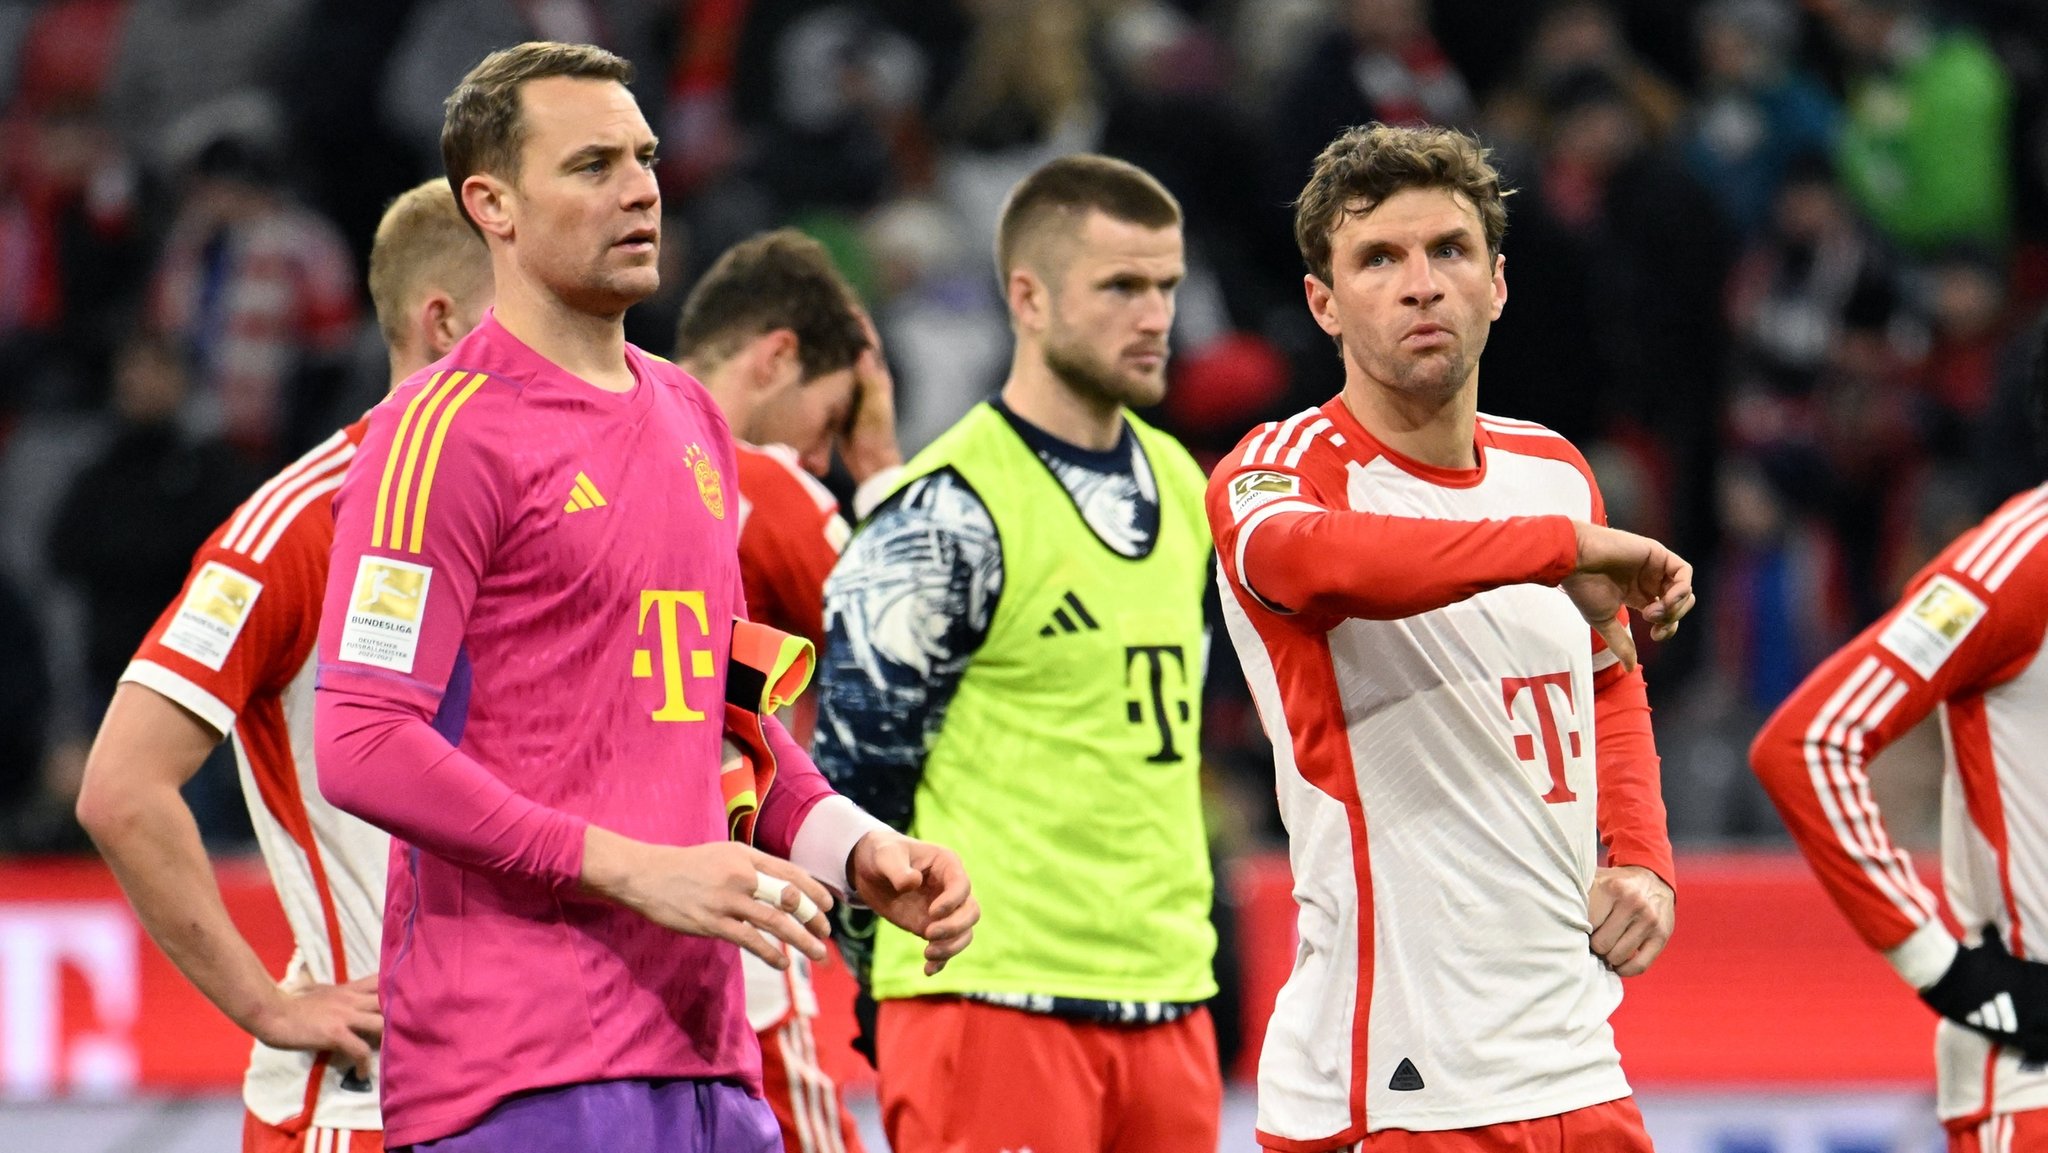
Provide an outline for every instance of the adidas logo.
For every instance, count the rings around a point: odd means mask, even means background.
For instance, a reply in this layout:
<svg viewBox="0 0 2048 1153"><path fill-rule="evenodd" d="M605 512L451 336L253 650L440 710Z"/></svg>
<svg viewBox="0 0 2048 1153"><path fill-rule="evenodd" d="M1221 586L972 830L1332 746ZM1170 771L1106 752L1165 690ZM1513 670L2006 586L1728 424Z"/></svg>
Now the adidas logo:
<svg viewBox="0 0 2048 1153"><path fill-rule="evenodd" d="M1417 1091L1425 1088L1424 1082L1415 1066L1409 1059L1403 1057L1389 1081L1389 1089L1395 1091Z"/></svg>
<svg viewBox="0 0 2048 1153"><path fill-rule="evenodd" d="M2017 1033L2016 1010L2009 992L2000 992L1992 1000L1988 1001L1977 1010L1967 1015L1966 1020L1968 1024L1993 1032Z"/></svg>
<svg viewBox="0 0 2048 1153"><path fill-rule="evenodd" d="M585 473L579 471L575 476L570 498L563 507L564 514L570 514L604 506L608 503Z"/></svg>
<svg viewBox="0 0 2048 1153"><path fill-rule="evenodd" d="M1039 636L1050 637L1059 632L1070 634L1086 631L1099 631L1100 626L1071 590L1064 594L1064 607L1055 607L1052 621L1039 630Z"/></svg>

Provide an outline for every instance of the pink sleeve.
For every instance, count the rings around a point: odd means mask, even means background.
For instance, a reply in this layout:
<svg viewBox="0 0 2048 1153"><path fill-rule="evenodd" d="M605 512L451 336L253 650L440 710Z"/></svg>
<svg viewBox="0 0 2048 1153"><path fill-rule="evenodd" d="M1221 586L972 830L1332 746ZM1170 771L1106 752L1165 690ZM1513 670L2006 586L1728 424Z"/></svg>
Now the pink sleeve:
<svg viewBox="0 0 2048 1153"><path fill-rule="evenodd" d="M463 389L460 374L452 374L376 409L364 442L337 497L335 536L321 621L315 727L320 789L330 802L405 841L457 864L568 888L579 881L585 821L532 802L457 748L468 700L468 661L463 649L467 620L501 527L500 496L511 484L489 447L503 396ZM420 452L393 451L419 444L410 426L439 409L434 446Z"/></svg>
<svg viewBox="0 0 2048 1153"><path fill-rule="evenodd" d="M806 753L790 736L779 720L764 717L764 730L776 758L777 777L764 802L755 829L755 844L763 851L786 859L790 857L797 834L807 816L820 801L835 793Z"/></svg>

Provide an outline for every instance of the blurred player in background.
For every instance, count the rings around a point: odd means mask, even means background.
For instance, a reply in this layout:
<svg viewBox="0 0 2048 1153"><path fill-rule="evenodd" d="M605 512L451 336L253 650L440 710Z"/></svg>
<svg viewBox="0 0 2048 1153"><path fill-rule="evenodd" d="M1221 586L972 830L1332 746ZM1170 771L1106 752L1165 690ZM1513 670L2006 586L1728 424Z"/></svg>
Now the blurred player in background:
<svg viewBox="0 0 2048 1153"><path fill-rule="evenodd" d="M2048 619L2048 485L2023 492L1950 545L1912 579L1900 604L1815 670L1766 723L1751 748L1751 764L1819 878L1858 932L1943 1019L1937 1028L1938 1109L1954 1153L2039 1153L2048 1147L2048 977L2039 929L2048 920L2048 785L2039 769L2048 738L2048 671L2039 661ZM1864 770L1870 760L1936 710L1940 714L1944 754L1943 777L1942 873L1949 909L1965 937L1959 942L1905 851L1891 843ZM2032 381L2048 394L2048 371L2037 336Z"/></svg>
<svg viewBox="0 0 2048 1153"><path fill-rule="evenodd" d="M164 612L123 675L89 759L77 810L151 935L187 978L256 1041L244 1087L246 1153L376 1153L383 1149L374 1051L383 1030L374 987L389 845L385 834L327 805L315 786L311 705L314 648L333 532L331 499L368 426L367 416L341 431L260 488L200 549L180 599ZM492 299L489 253L461 216L445 181L435 180L405 192L384 213L370 255L369 286L389 355L392 387L443 355L476 324ZM298 946L282 983L273 979L226 912L191 814L179 791L224 736L231 736L258 841Z"/></svg>
<svg viewBox="0 0 2048 1153"><path fill-rule="evenodd" d="M729 430L704 388L678 369L625 343L624 312L657 289L660 206L653 137L629 89L627 62L594 46L535 42L493 53L471 70L448 100L442 151L459 206L490 248L497 303L470 336L372 412L362 451L335 497L335 543L322 620L316 709L320 786L331 801L395 836L379 988L386 1017L384 1111L389 1143L449 1153L543 1149L565 1153L765 1153L782 1145L772 1112L760 1098L760 1052L746 1019L736 944L782 968L778 939L821 959L829 885L930 938L923 963L936 972L969 941L975 910L958 857L884 827L833 791L765 707L802 642L751 653L727 483L737 472ZM720 773L727 736L744 743L753 770L742 783Z"/></svg>
<svg viewBox="0 0 2048 1153"><path fill-rule="evenodd" d="M1013 188L999 223L997 263L1017 345L1001 397L977 407L909 464L904 482L855 536L827 585L827 644L817 745L819 763L847 794L889 823L956 847L970 864L988 922L975 947L935 978L921 970L915 941L887 925L875 934L866 979L879 1006L874 1037L885 1129L896 1153L1015 1149L1085 1153L1215 1149L1222 1091L1213 1025L1202 1002L1214 995L1211 878L1198 793L1199 726L1209 539L1201 509L1202 473L1182 447L1127 411L1162 400L1176 288L1184 275L1180 206L1145 171L1103 156L1068 156L1044 166Z"/></svg>
<svg viewBox="0 0 2048 1153"><path fill-rule="evenodd" d="M753 619L807 638L822 651L823 585L850 532L834 496L815 478L828 468L835 440L858 486L855 505L900 470L889 378L854 295L818 242L790 228L753 237L722 254L689 293L678 323L676 362L703 383L734 431L738 463L738 549L748 608ZM749 1022L761 1040L765 1091L790 1150L830 1152L861 1149L854 1121L819 1062L810 1020L819 1012L804 956L785 947L791 967L778 972L750 954L742 954ZM808 697L800 699L791 732L800 742L809 740Z"/></svg>
<svg viewBox="0 0 2048 1153"><path fill-rule="evenodd" d="M1608 1026L1624 977L1646 970L1672 930L1673 871L1643 679L1637 669L1623 605L1641 608L1663 638L1691 606L1690 567L1654 541L1605 528L1601 496L1583 457L1564 439L1534 424L1477 413L1478 359L1507 298L1500 247L1507 221L1500 180L1475 142L1455 131L1374 126L1347 131L1322 152L1296 206L1309 310L1339 347L1346 385L1331 402L1250 432L1212 475L1207 502L1222 568L1224 615L1274 750L1296 888L1302 949L1274 1010L1259 1067L1258 1139L1273 1150L1649 1150Z"/></svg>

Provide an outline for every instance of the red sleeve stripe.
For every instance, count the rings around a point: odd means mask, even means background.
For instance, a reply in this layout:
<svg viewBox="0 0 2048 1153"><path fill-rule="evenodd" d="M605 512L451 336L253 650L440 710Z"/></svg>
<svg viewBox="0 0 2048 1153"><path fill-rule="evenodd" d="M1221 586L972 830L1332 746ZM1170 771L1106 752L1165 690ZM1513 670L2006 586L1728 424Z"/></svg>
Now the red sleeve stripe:
<svg viewBox="0 0 2048 1153"><path fill-rule="evenodd" d="M1249 465L1253 463L1256 455L1263 446L1266 440L1278 427L1276 423L1268 422L1260 427L1256 435L1251 438L1246 450L1238 462L1242 465Z"/></svg>
<svg viewBox="0 0 2048 1153"><path fill-rule="evenodd" d="M1331 428L1331 422L1327 419L1319 419L1305 428L1288 452L1283 464L1290 469L1298 468L1302 457L1316 438Z"/></svg>
<svg viewBox="0 0 2048 1153"><path fill-rule="evenodd" d="M1280 425L1271 438L1259 460L1263 464L1274 464L1279 455L1299 431L1302 425L1318 414L1318 410L1308 409L1291 417ZM1249 451L1246 455L1246 463L1251 463Z"/></svg>
<svg viewBox="0 0 2048 1153"><path fill-rule="evenodd" d="M1956 560L1955 567L1980 582L2019 537L2048 514L2048 489L2042 489L1995 514L1984 523L1971 544Z"/></svg>
<svg viewBox="0 0 2048 1153"><path fill-rule="evenodd" d="M246 554L283 504L294 496L305 483L316 481L330 472L343 467L354 454L355 447L347 441L346 432L338 432L262 485L239 509L222 539L222 548Z"/></svg>
<svg viewBox="0 0 2048 1153"><path fill-rule="evenodd" d="M1869 656L1827 701L1805 734L1804 749L1812 784L1835 834L1850 858L1858 862L1872 882L1917 926L1936 916L1936 905L1901 853L1890 845L1869 792L1869 781L1863 770L1865 735L1883 721L1910 688L1875 656Z"/></svg>
<svg viewBox="0 0 2048 1153"><path fill-rule="evenodd" d="M258 543L250 557L259 564L265 562L281 538L302 511L314 501L337 490L346 478L347 469L339 466L326 473L324 477L304 486L283 512L272 521L269 530Z"/></svg>

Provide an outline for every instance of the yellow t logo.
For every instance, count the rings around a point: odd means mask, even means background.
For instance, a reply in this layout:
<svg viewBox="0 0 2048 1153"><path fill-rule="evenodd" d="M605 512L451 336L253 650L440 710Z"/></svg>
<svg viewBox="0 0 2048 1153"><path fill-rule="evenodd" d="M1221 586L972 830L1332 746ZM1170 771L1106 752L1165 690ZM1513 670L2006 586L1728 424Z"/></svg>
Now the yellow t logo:
<svg viewBox="0 0 2048 1153"><path fill-rule="evenodd" d="M642 590L637 629L644 636L650 609L655 611L664 695L663 705L651 715L658 721L702 721L706 714L689 706L685 693L685 674L682 662L683 645L679 630L677 606L685 607L694 619L699 635L708 638L709 632L704 592L698 591ZM689 676L698 679L710 679L715 673L715 659L711 649L694 647L689 650ZM649 648L634 651L632 673L637 679L654 676L655 655Z"/></svg>

